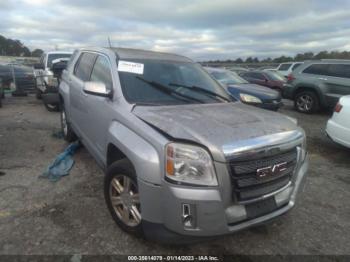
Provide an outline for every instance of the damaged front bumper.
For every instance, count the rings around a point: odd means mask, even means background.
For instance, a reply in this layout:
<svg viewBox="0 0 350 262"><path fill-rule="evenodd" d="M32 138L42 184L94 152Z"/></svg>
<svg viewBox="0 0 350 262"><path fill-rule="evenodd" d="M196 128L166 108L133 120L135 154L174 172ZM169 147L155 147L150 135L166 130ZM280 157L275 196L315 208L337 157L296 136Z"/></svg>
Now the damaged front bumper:
<svg viewBox="0 0 350 262"><path fill-rule="evenodd" d="M292 182L265 199L273 199L275 209L260 216L250 219L248 213L251 204L244 204L234 203L230 197L231 193L224 192L228 187L208 188L191 188L169 184L159 187L152 185L152 189L143 189L142 191L149 191L154 193L152 199L153 213L143 214L143 226L145 235L148 239L170 243L176 243L180 240L184 243L188 242L199 241L204 239L228 234L269 221L285 213L294 207L298 193L304 187L308 166L308 156L304 161L299 165ZM225 164L216 164L216 168L218 172L228 172ZM192 223L186 224L185 220L186 216L184 208L190 208L186 212L192 216ZM139 181L139 187L144 187L151 186L143 181ZM158 204L164 209L160 213L156 208ZM227 180L220 183L222 185L230 182ZM263 199L255 204L264 203ZM220 176L224 179L228 176Z"/></svg>

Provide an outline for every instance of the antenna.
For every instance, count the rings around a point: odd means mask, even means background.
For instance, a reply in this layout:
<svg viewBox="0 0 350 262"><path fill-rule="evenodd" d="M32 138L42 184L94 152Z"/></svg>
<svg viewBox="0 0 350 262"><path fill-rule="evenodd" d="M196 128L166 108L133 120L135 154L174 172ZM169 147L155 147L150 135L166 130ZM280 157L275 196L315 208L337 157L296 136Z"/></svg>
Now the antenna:
<svg viewBox="0 0 350 262"><path fill-rule="evenodd" d="M108 43L110 48L112 48L111 41L110 42L110 37L108 35Z"/></svg>

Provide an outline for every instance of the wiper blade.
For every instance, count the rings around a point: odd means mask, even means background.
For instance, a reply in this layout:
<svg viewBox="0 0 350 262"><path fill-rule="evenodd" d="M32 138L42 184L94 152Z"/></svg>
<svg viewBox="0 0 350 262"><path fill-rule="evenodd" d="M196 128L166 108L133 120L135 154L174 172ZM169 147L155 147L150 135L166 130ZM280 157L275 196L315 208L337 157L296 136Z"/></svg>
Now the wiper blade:
<svg viewBox="0 0 350 262"><path fill-rule="evenodd" d="M175 95L181 97L176 99L179 99L186 102L189 100L195 101L199 103L204 103L203 101L190 96L185 95L162 84L154 81L150 81L138 76L136 76L136 78L148 84L153 87L154 87L162 92L167 94L173 96ZM188 100L185 100L186 99Z"/></svg>
<svg viewBox="0 0 350 262"><path fill-rule="evenodd" d="M190 86L179 84L173 83L169 83L170 86L183 87L190 90L194 90L207 95L211 97L220 98L226 101L227 102L232 102L231 100L226 97L211 91L205 89L197 86Z"/></svg>

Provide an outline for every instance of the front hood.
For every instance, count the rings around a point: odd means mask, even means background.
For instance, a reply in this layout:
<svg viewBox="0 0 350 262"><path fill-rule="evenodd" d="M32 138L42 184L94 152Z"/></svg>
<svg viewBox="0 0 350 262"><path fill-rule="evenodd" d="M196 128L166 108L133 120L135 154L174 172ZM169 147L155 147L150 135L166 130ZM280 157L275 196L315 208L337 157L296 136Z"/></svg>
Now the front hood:
<svg viewBox="0 0 350 262"><path fill-rule="evenodd" d="M276 99L280 97L280 96L279 92L266 87L255 84L252 84L249 83L245 84L231 84L227 86L228 88L232 87L233 88L239 89L242 92L253 95L259 95L257 96L262 97L265 99Z"/></svg>
<svg viewBox="0 0 350 262"><path fill-rule="evenodd" d="M146 106L136 106L133 111L134 114L144 121L168 134L175 139L181 139L193 141L206 146L212 153L214 160L225 162L224 149L229 145L241 144L242 141L255 139L261 137L273 135L299 129L292 121L280 114L263 110L237 102L238 103L227 103L188 105L166 106L158 106L154 107Z"/></svg>

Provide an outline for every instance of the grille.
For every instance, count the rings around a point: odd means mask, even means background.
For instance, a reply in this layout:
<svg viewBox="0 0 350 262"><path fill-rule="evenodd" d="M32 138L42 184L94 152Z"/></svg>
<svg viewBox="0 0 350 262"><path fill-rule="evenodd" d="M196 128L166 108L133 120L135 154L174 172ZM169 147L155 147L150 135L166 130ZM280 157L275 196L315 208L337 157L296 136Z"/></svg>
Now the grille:
<svg viewBox="0 0 350 262"><path fill-rule="evenodd" d="M233 187L233 192L238 200L239 201L245 201L260 197L260 196L268 194L277 190L287 185L291 179L297 162L297 150L295 147L294 149L284 153L255 160L250 160L230 161L229 165L230 165ZM270 175L262 179L257 176L257 169L273 166L282 163L286 163L285 170L275 175Z"/></svg>

